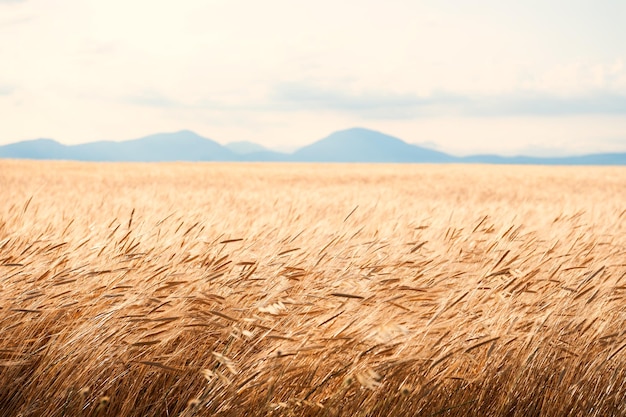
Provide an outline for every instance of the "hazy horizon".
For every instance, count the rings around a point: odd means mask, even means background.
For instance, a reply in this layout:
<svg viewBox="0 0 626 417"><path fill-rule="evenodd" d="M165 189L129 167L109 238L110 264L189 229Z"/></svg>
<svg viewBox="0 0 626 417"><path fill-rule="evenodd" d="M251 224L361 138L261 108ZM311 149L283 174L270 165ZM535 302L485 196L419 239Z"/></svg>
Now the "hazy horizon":
<svg viewBox="0 0 626 417"><path fill-rule="evenodd" d="M296 4L282 0L263 2L190 0L174 3L73 0L0 0L0 60L5 64L0 74L0 111L5 116L0 131L0 145L44 137L68 144L107 140L122 141L159 133L187 129L223 144L248 140L271 149L293 149L310 144L338 130L360 126L455 155L482 154L553 156L626 151L626 29L621 21L626 14L626 2L616 1L479 1L469 4L459 0L414 2L399 0L384 3L347 1L338 4L325 0L309 4Z"/></svg>
<svg viewBox="0 0 626 417"><path fill-rule="evenodd" d="M336 135L355 130L357 135L364 135L369 136L369 132L380 135L379 139L390 136L384 132L377 131L361 127L353 127L332 132L322 138L299 146L290 147L286 146L279 146L273 147L265 146L253 141L242 141L226 142L217 140L213 138L201 135L196 132L186 129L174 132L157 132L139 137L120 140L112 140L90 141L75 143L65 143L52 138L39 138L12 143L8 145L21 144L41 140L51 140L66 146L72 146L96 143L120 143L157 137L169 136L173 139L188 133L204 138L232 151L236 154L243 155L261 151L268 151L291 155L301 149L325 140L332 137L336 139ZM442 152L452 157L493 156L509 158L514 157L549 158L563 158L604 154L622 155L626 153L617 151L611 152L594 151L573 153L562 149L543 147L529 147L518 152L497 152L455 153L442 148L435 143L429 142L414 143L406 141L402 138L391 136L408 144L435 151ZM0 148L5 145L0 144Z"/></svg>

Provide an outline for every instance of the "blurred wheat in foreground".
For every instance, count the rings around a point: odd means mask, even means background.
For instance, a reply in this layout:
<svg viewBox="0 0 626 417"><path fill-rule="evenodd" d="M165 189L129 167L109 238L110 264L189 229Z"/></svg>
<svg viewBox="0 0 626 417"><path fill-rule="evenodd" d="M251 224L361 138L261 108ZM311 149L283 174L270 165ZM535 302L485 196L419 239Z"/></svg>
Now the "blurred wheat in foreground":
<svg viewBox="0 0 626 417"><path fill-rule="evenodd" d="M626 168L565 168L407 165L103 164L0 161L0 415L5 416L336 416L619 416L626 412Z"/></svg>

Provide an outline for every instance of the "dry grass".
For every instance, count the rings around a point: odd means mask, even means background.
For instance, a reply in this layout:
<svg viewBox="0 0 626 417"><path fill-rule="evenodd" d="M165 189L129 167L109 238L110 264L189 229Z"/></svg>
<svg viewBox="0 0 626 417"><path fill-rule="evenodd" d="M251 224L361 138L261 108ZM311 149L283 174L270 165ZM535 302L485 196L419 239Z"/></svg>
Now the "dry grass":
<svg viewBox="0 0 626 417"><path fill-rule="evenodd" d="M210 164L127 165L0 161L0 415L13 416L361 415L482 416L605 416L626 414L626 170L622 168L560 168L448 166L386 166Z"/></svg>

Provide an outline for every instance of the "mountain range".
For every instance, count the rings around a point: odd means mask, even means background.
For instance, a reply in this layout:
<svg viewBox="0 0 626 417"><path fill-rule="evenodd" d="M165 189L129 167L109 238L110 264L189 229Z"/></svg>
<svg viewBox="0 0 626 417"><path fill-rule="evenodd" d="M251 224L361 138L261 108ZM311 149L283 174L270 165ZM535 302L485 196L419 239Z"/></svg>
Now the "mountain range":
<svg viewBox="0 0 626 417"><path fill-rule="evenodd" d="M626 153L610 153L560 157L548 157L481 155L459 157L425 147L407 143L398 138L364 128L353 128L333 133L327 137L289 153L275 151L251 142L236 142L224 145L187 130L171 133L162 133L124 142L104 141L94 142L77 145L64 145L51 139L40 139L18 142L0 147L0 158L69 160L90 161L125 161L148 162L171 161L270 161L293 162L374 162L397 163L478 163L501 164L576 165L626 165Z"/></svg>

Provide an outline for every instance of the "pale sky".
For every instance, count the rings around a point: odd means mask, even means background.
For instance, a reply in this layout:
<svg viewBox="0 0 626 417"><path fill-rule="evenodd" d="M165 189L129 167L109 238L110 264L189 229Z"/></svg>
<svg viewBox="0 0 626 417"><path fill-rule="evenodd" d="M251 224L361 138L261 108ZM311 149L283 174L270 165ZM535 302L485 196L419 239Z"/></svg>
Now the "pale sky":
<svg viewBox="0 0 626 417"><path fill-rule="evenodd" d="M459 155L477 152L543 154L626 151L626 0L465 0L318 0L314 1L276 0L251 1L243 0L0 0L0 144L44 137L70 144L101 140L127 140L155 133L189 129L221 143L249 140L271 147L297 147L318 140L334 131L358 126L378 130L412 143L423 143Z"/></svg>

